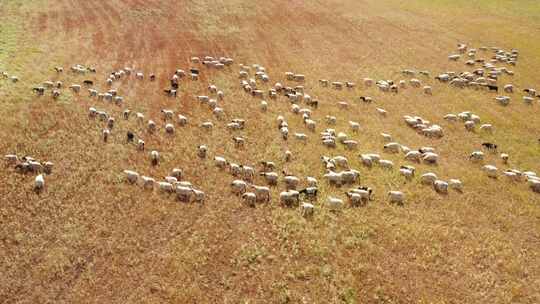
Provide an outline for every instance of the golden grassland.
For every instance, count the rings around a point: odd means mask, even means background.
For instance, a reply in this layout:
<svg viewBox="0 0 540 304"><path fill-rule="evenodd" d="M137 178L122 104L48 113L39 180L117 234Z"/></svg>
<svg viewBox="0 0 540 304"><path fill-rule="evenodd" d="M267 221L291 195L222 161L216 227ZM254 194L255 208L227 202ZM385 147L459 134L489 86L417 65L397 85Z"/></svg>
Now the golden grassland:
<svg viewBox="0 0 540 304"><path fill-rule="evenodd" d="M410 1L208 1L94 1L62 0L54 1L7 1L0 5L0 69L21 78L18 84L0 80L0 153L26 154L56 163L54 174L47 176L47 190L39 196L32 191L33 176L23 176L4 166L0 172L0 303L45 303L111 302L120 303L528 303L540 303L540 197L521 184L489 179L466 157L484 141L493 141L512 156L508 167L489 153L484 164L539 171L540 103L527 107L516 92L508 107L499 107L488 92L455 89L421 77L434 88L430 98L411 88L396 95L379 93L375 88L338 91L318 87L316 79L353 80L359 83L361 78L402 79L398 71L408 68L431 70L432 74L448 70L463 71L465 64L446 61L458 42L520 49L520 58L513 77L504 76L500 83L513 83L522 89L540 83L539 31L540 5L535 1ZM317 133L309 133L284 99L271 101L268 113L258 111L258 101L239 90L235 68L221 72L206 72L200 82L185 82L177 99L165 98L161 92L174 69L188 68L190 55L232 56L238 63L265 65L272 81L284 81L283 72L293 71L307 75L306 92L322 101L314 115L318 123ZM275 199L282 187L273 190L273 203L252 209L242 206L240 199L228 193L231 176L214 168L212 160L198 161L195 146L207 143L211 155L222 155L236 162L252 165L265 158L300 176L314 175L320 178L320 199L313 220L304 220L297 210L279 207ZM157 82L123 81L118 90L126 99L127 107L161 123L159 109L170 108L189 117L189 126L168 137L161 131L151 138L133 121L119 120L122 109L64 91L59 101L31 95L30 86L49 79L78 84L90 76L103 91L107 72L129 65L158 76ZM440 166L416 165L418 172L433 171L444 179L459 178L464 182L465 192L442 196L414 181L407 184L396 172L362 168L356 156L361 152L382 152L382 131L409 147L434 146L441 157ZM321 204L329 194L343 197L344 188L331 187L322 181L321 155L346 155L361 172L361 181L376 190L376 200L368 206L331 213ZM127 169L162 178L174 167L184 168L187 178L209 195L205 205L181 204L168 197L125 184L121 171ZM226 119L247 118L245 150L234 149L231 133L192 97L204 93L209 82L224 90ZM352 137L360 142L359 151L327 150L317 138L326 115L338 116L337 130L348 130L348 120L360 121L363 131ZM466 132L461 123L449 124L441 118L446 114L470 110L495 127L493 135ZM420 136L403 124L402 115L419 115L444 127L445 137L435 140ZM114 113L118 123L108 144L99 138L102 126L86 117L90 105ZM131 129L146 140L147 148L161 151L163 163L155 168L149 165L148 155L125 143L124 133ZM306 132L310 137L307 144L280 140L274 118L285 114L293 132ZM76 63L95 66L99 73L89 76L55 75L53 66L68 67ZM387 204L384 193L392 189L403 190L408 197L404 208ZM195 126L210 119L217 126L210 134ZM372 106L352 101L361 94L374 97ZM287 148L295 154L292 163L284 163L282 155ZM339 110L334 103L344 100L351 102L351 110ZM379 118L374 107L386 108L389 117ZM397 164L405 163L399 155L383 155Z"/></svg>

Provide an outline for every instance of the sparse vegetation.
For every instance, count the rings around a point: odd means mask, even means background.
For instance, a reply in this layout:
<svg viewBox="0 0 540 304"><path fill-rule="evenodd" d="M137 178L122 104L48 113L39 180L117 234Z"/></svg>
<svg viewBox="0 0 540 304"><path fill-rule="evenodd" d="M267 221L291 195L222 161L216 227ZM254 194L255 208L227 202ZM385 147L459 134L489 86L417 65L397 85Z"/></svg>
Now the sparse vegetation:
<svg viewBox="0 0 540 304"><path fill-rule="evenodd" d="M476 165L471 165L467 158L484 141L495 142L511 156L508 167L493 154L487 153L487 161L503 168L520 168L539 172L540 102L527 107L515 93L509 106L500 108L487 92L453 88L433 81L433 97L424 96L417 90L404 90L397 95L385 94L373 88L338 91L319 87L317 80L400 79L403 68L425 69L435 73L447 70L466 70L462 62L450 62L446 58L458 42L520 49L520 57L515 76L502 80L524 87L540 87L539 3L535 1L353 1L304 3L292 0L258 3L235 1L59 1L7 1L0 5L0 70L21 77L17 84L0 79L0 151L54 161L54 173L46 178L46 190L38 194L32 191L34 176L18 174L3 164L0 177L0 303L34 302L239 303L540 303L539 281L540 196L521 184L487 178ZM272 189L272 203L247 209L229 190L230 176L214 167L211 157L199 161L195 147L206 143L210 155L225 155L237 162L255 165L260 159L269 159L298 176L321 175L320 155L345 155L360 172L361 183L375 188L375 200L362 208L348 208L336 214L324 207L325 198L334 195L342 196L347 187L335 188L320 179L319 198L313 219L303 219L297 209L277 206L278 188ZM87 108L96 105L111 111L120 122L123 109L69 93L67 88L59 100L32 95L31 87L48 79L80 84L87 76L54 74L53 66L69 67L77 63L94 66L99 72L92 77L101 89L107 73L128 65L158 76L157 82L123 83L120 88L127 108L158 121L163 108L174 109L190 118L189 126L167 136L162 132L145 139L148 149L160 150L161 165L150 167L147 152L142 154L124 141L126 130L141 130L134 120L118 123L107 145L101 141L101 126L87 117ZM237 66L222 74L208 72L200 82L183 82L176 99L166 98L161 91L176 68L189 69L189 57L208 55L233 57L237 63L265 65L272 83L283 80L283 72L294 71L307 75L306 90L321 101L315 115L319 120L316 133L309 133L284 100L270 101L267 114L259 111L259 103L238 89ZM439 166L415 165L419 172L432 171L445 178L461 178L465 192L441 195L415 181L406 183L398 173L377 168L365 170L356 156L359 152L382 151L381 131L412 147L435 146L441 157ZM190 180L209 195L204 205L178 203L169 197L125 184L122 173L127 168L162 178L174 167L181 167ZM250 116L242 134L248 140L245 149L235 149L229 131L192 97L205 93L210 81L225 92L225 119ZM321 146L318 136L326 115L338 116L336 130L349 130L348 120L360 122L359 151L347 151L340 144L334 151ZM464 131L463 125L444 122L443 115L470 110L495 127L494 134ZM402 115L415 114L444 127L445 136L438 140L419 135L402 123ZM291 129L309 134L308 144L282 141L274 123L278 114L286 115ZM408 197L403 207L387 204L385 193L391 189L401 189ZM210 134L194 127L209 119L219 125ZM354 101L360 94L374 97L373 106ZM283 162L283 152L288 149L295 155L290 163ZM382 119L373 109L382 105L389 115ZM339 110L334 104L348 100L350 110ZM384 155L388 159L402 164L402 155Z"/></svg>

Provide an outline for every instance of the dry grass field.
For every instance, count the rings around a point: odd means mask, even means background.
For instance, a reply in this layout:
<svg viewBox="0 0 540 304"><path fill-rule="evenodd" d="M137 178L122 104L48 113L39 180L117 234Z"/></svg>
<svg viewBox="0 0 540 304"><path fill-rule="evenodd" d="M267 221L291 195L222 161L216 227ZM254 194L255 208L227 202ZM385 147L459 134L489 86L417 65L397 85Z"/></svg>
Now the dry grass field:
<svg viewBox="0 0 540 304"><path fill-rule="evenodd" d="M532 192L526 183L511 182L503 176L489 179L481 169L483 164L495 164L501 171L511 168L540 172L540 103L537 97L531 106L522 102L522 88L540 87L540 2L531 0L463 0L223 1L119 0L97 1L67 0L5 0L0 3L0 70L19 77L18 83L0 79L0 154L28 155L55 163L54 173L46 176L46 190L38 194L32 191L34 176L16 173L13 168L0 163L0 303L540 303L540 194ZM319 197L313 219L304 219L298 210L279 206L278 199L284 185L272 188L272 202L248 209L230 190L231 175L213 166L214 155L221 155L237 163L256 165L261 159L274 160L279 167L302 177L310 175L319 178ZM472 70L461 60L454 62L447 59L458 43L520 50L514 76L502 76L498 85L513 83L517 88L508 107L498 105L492 92L453 88L432 78L441 72ZM318 123L316 133L309 133L284 96L269 101L268 113L259 111L259 100L244 93L239 84L237 63L263 65L272 83L285 82L285 71L306 74L305 91L321 101L313 116ZM381 132L390 133L396 141L413 148L432 145L440 156L439 165L414 164L419 174L432 171L443 179L460 178L465 191L440 195L415 179L407 183L396 171L362 167L357 154L376 151L397 165L406 164L402 154L383 154ZM333 187L324 180L320 155L345 155L361 175L361 183L375 189L375 199L365 207L330 212L324 203L329 195L344 198L347 187ZM89 98L85 90L76 96L65 87L59 100L33 94L30 88L48 79L70 85L91 78L102 92L109 73L127 66L158 76L155 82L126 79L113 85L126 100L123 108ZM161 179L175 166L183 169L188 180L208 194L205 204L181 203L169 196L127 184L122 170L129 169ZM220 72L202 67L200 81L183 81L176 100L161 93L175 69L190 69L190 56L231 56L236 63ZM412 87L393 94L360 85L363 78L404 80L401 69L430 70L431 77L416 76L434 89L431 97ZM348 132L360 144L357 151L323 147L318 133L326 128L325 115L337 116L336 130ZM462 124L444 121L445 114L472 111L494 127L493 134L466 131ZM225 120L220 121L193 97L207 94L211 82L224 91ZM402 115L417 115L443 126L445 134L441 139L429 139L406 126ZM107 144L101 139L103 124L87 117L91 105L111 113L118 121ZM191 121L172 136L164 133L160 110L166 107L184 115ZM472 164L467 157L485 141L497 143L500 151L510 154L509 164L503 164L497 154L487 153L482 164ZM158 132L151 136L133 120L120 119L124 107L158 122ZM286 116L292 132L308 133L308 143L281 139L275 120L279 114ZM337 91L318 85L320 78L359 83L357 89ZM147 152L139 152L124 139L128 129L145 139ZM392 189L405 192L405 206L389 204L385 194ZM247 120L244 131L230 132L224 125L236 116ZM75 64L94 66L96 74L74 75L68 68ZM152 167L147 153L157 149L163 158L159 166ZM246 147L238 150L230 139L235 134L247 137ZM209 146L209 158L201 161L196 155L197 145ZM361 132L353 135L349 130L348 120L361 122ZM207 120L215 123L214 131L206 132L197 126ZM361 95L372 96L373 105L355 101ZM285 164L282 153L291 149L294 160ZM342 111L335 104L348 100L351 108ZM388 110L387 118L377 115L376 106ZM54 66L64 66L65 73L55 74ZM257 175L256 184L265 184Z"/></svg>

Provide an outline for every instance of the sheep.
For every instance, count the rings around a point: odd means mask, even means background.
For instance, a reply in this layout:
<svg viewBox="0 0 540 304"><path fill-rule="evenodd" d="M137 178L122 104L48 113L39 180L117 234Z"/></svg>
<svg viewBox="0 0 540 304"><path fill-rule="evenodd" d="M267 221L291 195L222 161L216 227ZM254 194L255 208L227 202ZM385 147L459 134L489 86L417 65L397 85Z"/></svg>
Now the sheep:
<svg viewBox="0 0 540 304"><path fill-rule="evenodd" d="M342 173L338 173L330 171L328 171L325 175L324 173L324 177L330 184L339 186L342 184L343 180L343 178Z"/></svg>
<svg viewBox="0 0 540 304"><path fill-rule="evenodd" d="M440 180L435 180L433 184L434 188L437 193L443 194L447 194L449 185L447 182Z"/></svg>
<svg viewBox="0 0 540 304"><path fill-rule="evenodd" d="M153 120L149 120L147 124L147 129L148 133L152 133L151 134L155 132L156 130L156 124Z"/></svg>
<svg viewBox="0 0 540 304"><path fill-rule="evenodd" d="M448 114L444 116L444 119L448 121L453 122L457 121L458 118L457 115L453 114Z"/></svg>
<svg viewBox="0 0 540 304"><path fill-rule="evenodd" d="M353 192L347 192L345 193L348 199L349 203L352 207L357 207L363 204L362 200L362 196L360 194Z"/></svg>
<svg viewBox="0 0 540 304"><path fill-rule="evenodd" d="M299 201L299 192L294 190L289 190L280 193L280 204L286 207L292 207L298 205Z"/></svg>
<svg viewBox="0 0 540 304"><path fill-rule="evenodd" d="M172 193L174 190L174 188L172 184L167 182L158 182L158 190L159 188L160 192L167 193Z"/></svg>
<svg viewBox="0 0 540 304"><path fill-rule="evenodd" d="M199 145L197 148L197 156L202 159L205 159L207 155L208 147L205 145Z"/></svg>
<svg viewBox="0 0 540 304"><path fill-rule="evenodd" d="M241 180L233 180L230 185L231 187L232 193L236 194L237 195L245 193L247 189L247 184L245 181Z"/></svg>
<svg viewBox="0 0 540 304"><path fill-rule="evenodd" d="M494 98L496 99L495 100L500 104L504 106L508 105L510 102L510 97L506 96L498 96Z"/></svg>
<svg viewBox="0 0 540 304"><path fill-rule="evenodd" d="M388 134L384 133L380 133L380 134L383 138L385 142L391 142L392 140L392 136Z"/></svg>
<svg viewBox="0 0 540 304"><path fill-rule="evenodd" d="M504 164L507 164L509 159L509 155L506 153L501 153L500 156L501 159Z"/></svg>
<svg viewBox="0 0 540 304"><path fill-rule="evenodd" d="M461 55L457 54L453 54L453 55L448 56L448 59L452 61L456 61L460 59Z"/></svg>
<svg viewBox="0 0 540 304"><path fill-rule="evenodd" d="M421 177L421 183L427 185L433 185L434 183L437 179L437 175L433 173L429 172L424 174Z"/></svg>
<svg viewBox="0 0 540 304"><path fill-rule="evenodd" d="M497 178L497 174L498 170L495 166L491 165L484 165L482 168L482 170L486 172L487 176L491 178Z"/></svg>
<svg viewBox="0 0 540 304"><path fill-rule="evenodd" d="M344 171L340 172L341 176L342 183L347 184L351 184L357 182L357 181L360 176L360 172L356 170L346 170L348 171Z"/></svg>
<svg viewBox="0 0 540 304"><path fill-rule="evenodd" d="M389 153L399 153L400 151L400 147L401 147L398 143L392 142L383 146L383 151Z"/></svg>
<svg viewBox="0 0 540 304"><path fill-rule="evenodd" d="M342 142L348 150L356 150L358 146L358 142L354 140L346 140Z"/></svg>
<svg viewBox="0 0 540 304"><path fill-rule="evenodd" d="M219 156L215 156L214 158L214 162L215 166L221 169L225 169L228 164L228 161L224 158Z"/></svg>
<svg viewBox="0 0 540 304"><path fill-rule="evenodd" d="M76 84L73 84L69 86L69 90L70 88L74 93L78 94L80 91L81 90L81 86Z"/></svg>
<svg viewBox="0 0 540 304"><path fill-rule="evenodd" d="M301 216L305 218L310 218L313 216L314 212L314 205L309 203L303 202L300 204Z"/></svg>
<svg viewBox="0 0 540 304"><path fill-rule="evenodd" d="M45 186L45 182L44 177L42 174L40 174L36 176L34 183L34 190L37 192L39 192L43 190Z"/></svg>
<svg viewBox="0 0 540 304"><path fill-rule="evenodd" d="M358 199L360 200L356 203L360 203L360 205L366 205L371 198L372 192L373 191L371 188L367 187L362 187L362 186L357 188L351 189L347 192L349 193L353 193L359 196L359 198L355 198L357 201Z"/></svg>
<svg viewBox="0 0 540 304"><path fill-rule="evenodd" d="M417 79L413 79L415 78L411 79L410 78L409 82L411 86L417 88L421 87L421 81Z"/></svg>
<svg viewBox="0 0 540 304"><path fill-rule="evenodd" d="M109 141L108 140L110 134L110 130L108 129L103 129L102 132L102 136L103 140L105 143Z"/></svg>
<svg viewBox="0 0 540 304"><path fill-rule="evenodd" d="M370 168L373 164L373 161L371 157L367 155L363 154L362 154L359 156L361 160L363 165Z"/></svg>
<svg viewBox="0 0 540 304"><path fill-rule="evenodd" d="M381 108L376 108L376 110L380 116L381 115L382 117L386 117L387 115L387 111Z"/></svg>
<svg viewBox="0 0 540 304"><path fill-rule="evenodd" d="M374 82L373 79L369 78L364 78L363 81L365 87L370 87L372 86Z"/></svg>
<svg viewBox="0 0 540 304"><path fill-rule="evenodd" d="M400 174L404 176L407 180L412 180L414 178L415 170L414 168L410 168L404 167L402 166L399 170Z"/></svg>
<svg viewBox="0 0 540 304"><path fill-rule="evenodd" d="M264 112L266 112L268 108L268 103L266 101L262 100L260 103L260 107L259 105L261 111Z"/></svg>
<svg viewBox="0 0 540 304"><path fill-rule="evenodd" d="M292 159L293 154L292 153L292 152L288 150L284 152L284 161L286 162L290 162Z"/></svg>
<svg viewBox="0 0 540 304"><path fill-rule="evenodd" d="M419 151L410 151L406 153L404 158L407 160L417 162L419 163L421 159L422 155Z"/></svg>
<svg viewBox="0 0 540 304"><path fill-rule="evenodd" d="M394 203L399 205L403 205L405 197L404 193L400 191L389 191L388 194L389 199L390 203Z"/></svg>
<svg viewBox="0 0 540 304"><path fill-rule="evenodd" d="M214 124L211 122L203 122L200 126L204 129L210 131L213 129ZM229 128L229 125L226 126Z"/></svg>
<svg viewBox="0 0 540 304"><path fill-rule="evenodd" d="M394 163L392 161L388 160L379 160L379 162L378 162L381 168L386 169L392 169L394 165Z"/></svg>
<svg viewBox="0 0 540 304"><path fill-rule="evenodd" d="M276 164L274 162L268 161L261 161L260 164L261 164L263 168L262 171L264 172L268 172L272 171L276 168Z"/></svg>
<svg viewBox="0 0 540 304"><path fill-rule="evenodd" d="M358 122L350 121L349 120L349 125L352 131L352 132L356 133L359 132L360 128L360 124Z"/></svg>
<svg viewBox="0 0 540 304"><path fill-rule="evenodd" d="M462 182L458 179L450 179L448 183L449 188L454 190L458 192L463 192L463 186Z"/></svg>
<svg viewBox="0 0 540 304"><path fill-rule="evenodd" d="M483 131L487 132L488 133L492 133L493 131L493 126L490 124L483 124L480 126L480 130Z"/></svg>
<svg viewBox="0 0 540 304"><path fill-rule="evenodd" d="M318 182L316 178L308 176L307 178L306 176L306 179L308 187L316 187L318 186Z"/></svg>
<svg viewBox="0 0 540 304"><path fill-rule="evenodd" d="M336 90L341 90L343 87L343 83L341 82L332 82L332 88Z"/></svg>
<svg viewBox="0 0 540 304"><path fill-rule="evenodd" d="M187 125L188 121L187 117L183 116L185 115L178 114L177 116L177 120L176 121L179 126L183 126Z"/></svg>
<svg viewBox="0 0 540 304"><path fill-rule="evenodd" d="M169 123L168 122L165 126L165 130L167 134L174 134L175 130L174 125Z"/></svg>
<svg viewBox="0 0 540 304"><path fill-rule="evenodd" d="M270 188L265 186L263 186L251 185L251 186L254 190L256 197L256 201L270 202L271 198Z"/></svg>
<svg viewBox="0 0 540 304"><path fill-rule="evenodd" d="M150 157L151 163L153 166L157 166L159 163L160 159L160 155L158 151L153 150L153 151L150 152Z"/></svg>
<svg viewBox="0 0 540 304"><path fill-rule="evenodd" d="M428 95L432 95L432 90L431 86L424 86L423 89L424 94Z"/></svg>
<svg viewBox="0 0 540 304"><path fill-rule="evenodd" d="M327 204L331 212L332 211L338 211L342 209L344 205L344 203L341 199L333 197L328 197L327 200Z"/></svg>
<svg viewBox="0 0 540 304"><path fill-rule="evenodd" d="M482 143L482 147L485 148L490 151L496 151L498 147L497 145L492 143L486 142L484 143Z"/></svg>
<svg viewBox="0 0 540 304"><path fill-rule="evenodd" d="M136 114L136 119L139 124L143 124L144 122L144 115L142 113L138 112Z"/></svg>
<svg viewBox="0 0 540 304"><path fill-rule="evenodd" d="M512 84L508 84L503 87L503 88L506 93L513 93L513 90L514 88Z"/></svg>
<svg viewBox="0 0 540 304"><path fill-rule="evenodd" d="M534 100L534 98L529 96L523 96L523 100L525 104L531 105Z"/></svg>
<svg viewBox="0 0 540 304"><path fill-rule="evenodd" d="M540 180L529 180L528 183L530 188L533 192L540 193Z"/></svg>
<svg viewBox="0 0 540 304"><path fill-rule="evenodd" d="M307 142L308 136L306 134L302 133L294 133L295 138L300 141L305 142Z"/></svg>
<svg viewBox="0 0 540 304"><path fill-rule="evenodd" d="M425 163L432 164L437 164L439 156L438 155L438 154L432 152L428 152L423 154L422 158Z"/></svg>
<svg viewBox="0 0 540 304"><path fill-rule="evenodd" d="M143 188L146 189L154 189L155 179L150 177L145 176L141 176L142 184Z"/></svg>
<svg viewBox="0 0 540 304"><path fill-rule="evenodd" d="M178 184L178 179L176 177L172 176L167 176L163 179L165 179L165 181L174 185Z"/></svg>
<svg viewBox="0 0 540 304"><path fill-rule="evenodd" d="M144 151L145 143L143 140L139 139L137 145L137 150L142 151Z"/></svg>
<svg viewBox="0 0 540 304"><path fill-rule="evenodd" d="M249 207L255 207L256 200L256 194L251 192L244 192L241 197L244 203Z"/></svg>
<svg viewBox="0 0 540 304"><path fill-rule="evenodd" d="M521 180L521 174L519 174L513 171L508 170L503 172L503 175L510 179L511 181L515 181L517 182Z"/></svg>
<svg viewBox="0 0 540 304"><path fill-rule="evenodd" d="M8 154L4 156L4 160L9 164L16 164L19 160L18 156L14 154Z"/></svg>
<svg viewBox="0 0 540 304"><path fill-rule="evenodd" d="M288 175L284 177L285 187L286 185L286 190L296 190L297 187L300 181L298 177Z"/></svg>
<svg viewBox="0 0 540 304"><path fill-rule="evenodd" d="M178 185L175 190L178 200L184 202L190 202L194 191L193 190L191 187L183 186Z"/></svg>
<svg viewBox="0 0 540 304"><path fill-rule="evenodd" d="M273 172L261 172L260 175L264 177L266 181L269 185L277 185L278 175L277 173Z"/></svg>
<svg viewBox="0 0 540 304"><path fill-rule="evenodd" d="M198 203L204 203L206 196L205 192L197 189L192 189L194 198L194 201Z"/></svg>

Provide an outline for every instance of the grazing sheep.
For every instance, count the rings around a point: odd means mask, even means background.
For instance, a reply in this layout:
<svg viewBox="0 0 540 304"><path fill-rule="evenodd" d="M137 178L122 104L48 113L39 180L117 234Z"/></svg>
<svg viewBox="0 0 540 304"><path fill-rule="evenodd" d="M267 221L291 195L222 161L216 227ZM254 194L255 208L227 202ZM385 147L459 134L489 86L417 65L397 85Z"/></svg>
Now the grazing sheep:
<svg viewBox="0 0 540 304"><path fill-rule="evenodd" d="M190 187L181 186L177 186L175 190L178 200L184 202L190 202L191 198L193 194L193 189Z"/></svg>
<svg viewBox="0 0 540 304"><path fill-rule="evenodd" d="M383 146L383 151L389 153L399 153L401 145L397 143L393 142L392 142Z"/></svg>
<svg viewBox="0 0 540 304"><path fill-rule="evenodd" d="M246 192L242 194L241 198L242 198L244 203L249 207L255 207L256 199L256 194L251 192Z"/></svg>
<svg viewBox="0 0 540 304"><path fill-rule="evenodd" d="M305 218L310 218L313 216L314 212L314 205L309 203L303 202L300 204L301 216Z"/></svg>
<svg viewBox="0 0 540 304"><path fill-rule="evenodd" d="M328 197L327 200L327 204L329 208L330 211L338 211L342 209L344 205L344 203L341 199L333 197Z"/></svg>
<svg viewBox="0 0 540 304"><path fill-rule="evenodd" d="M141 176L142 184L143 188L146 189L154 189L155 179L150 177L145 176Z"/></svg>
<svg viewBox="0 0 540 304"><path fill-rule="evenodd" d="M316 178L308 176L307 178L306 176L306 179L308 187L316 187L318 186L318 182Z"/></svg>
<svg viewBox="0 0 540 304"><path fill-rule="evenodd" d="M37 192L39 192L43 190L45 186L45 182L44 177L42 174L40 174L36 176L34 183L34 190Z"/></svg>
<svg viewBox="0 0 540 304"><path fill-rule="evenodd" d="M488 177L493 178L497 178L498 169L495 166L491 165L484 165L482 168L486 173Z"/></svg>
<svg viewBox="0 0 540 304"><path fill-rule="evenodd" d="M408 152L407 152L404 158L407 160L417 162L419 163L421 159L422 155L419 151L410 151Z"/></svg>
<svg viewBox="0 0 540 304"><path fill-rule="evenodd" d="M197 148L197 156L202 159L205 159L207 155L208 147L205 145L199 145Z"/></svg>
<svg viewBox="0 0 540 304"><path fill-rule="evenodd" d="M410 168L402 166L399 170L400 174L404 176L407 179L405 180L409 180L409 181L413 179L415 174L415 168Z"/></svg>
<svg viewBox="0 0 540 304"><path fill-rule="evenodd" d="M298 205L299 201L299 192L295 190L288 190L290 191L285 191L280 193L280 204L286 207L293 207Z"/></svg>
<svg viewBox="0 0 540 304"><path fill-rule="evenodd" d="M215 156L214 158L214 162L215 166L221 169L225 169L228 164L228 161L224 158L219 156Z"/></svg>
<svg viewBox="0 0 540 304"><path fill-rule="evenodd" d="M172 184L167 182L158 182L158 190L159 188L160 192L167 193L172 193L174 190L174 188Z"/></svg>
<svg viewBox="0 0 540 304"><path fill-rule="evenodd" d="M362 154L359 156L361 160L363 165L367 167L371 168L373 164L373 161L371 157L370 156L365 154Z"/></svg>
<svg viewBox="0 0 540 304"><path fill-rule="evenodd" d="M490 124L483 124L480 126L480 130L484 131L488 133L492 133L493 131L493 126Z"/></svg>
<svg viewBox="0 0 540 304"><path fill-rule="evenodd" d="M449 187L449 188L453 189L458 192L463 192L463 186L462 182L458 179L450 179L448 183Z"/></svg>
<svg viewBox="0 0 540 304"><path fill-rule="evenodd" d="M358 122L350 121L349 120L349 125L352 131L352 132L356 133L359 132L360 128L360 124Z"/></svg>
<svg viewBox="0 0 540 304"><path fill-rule="evenodd" d="M292 152L288 150L286 152L285 150L284 157L284 161L286 162L290 162L292 159Z"/></svg>
<svg viewBox="0 0 540 304"><path fill-rule="evenodd" d="M423 89L424 94L428 95L432 95L432 90L431 86L424 86Z"/></svg>
<svg viewBox="0 0 540 304"><path fill-rule="evenodd" d="M424 174L421 177L421 183L427 185L433 185L434 183L437 179L437 175L433 173L429 172Z"/></svg>
<svg viewBox="0 0 540 304"><path fill-rule="evenodd" d="M278 178L278 174L274 172L261 172L260 175L264 177L266 181L269 185L277 185Z"/></svg>
<svg viewBox="0 0 540 304"><path fill-rule="evenodd" d="M504 164L507 164L509 159L509 155L506 153L501 153L500 156L501 159Z"/></svg>
<svg viewBox="0 0 540 304"><path fill-rule="evenodd" d="M102 132L102 136L103 140L105 143L109 141L108 140L110 134L110 130L108 129L103 129Z"/></svg>
<svg viewBox="0 0 540 304"><path fill-rule="evenodd" d="M388 134L384 133L379 134L382 136L385 142L392 142L392 136Z"/></svg>
<svg viewBox="0 0 540 304"><path fill-rule="evenodd" d="M436 192L442 194L447 194L448 192L448 188L449 184L447 182L440 180L436 180L433 185Z"/></svg>
<svg viewBox="0 0 540 304"><path fill-rule="evenodd" d="M169 123L165 125L165 129L166 133L170 134L174 134L175 130L174 125Z"/></svg>
<svg viewBox="0 0 540 304"><path fill-rule="evenodd" d="M156 124L153 120L149 120L147 124L147 131L152 134L153 133L156 131Z"/></svg>
<svg viewBox="0 0 540 304"><path fill-rule="evenodd" d="M386 117L387 115L387 111L381 108L376 108L376 110L378 113L379 114L383 117Z"/></svg>
<svg viewBox="0 0 540 304"><path fill-rule="evenodd" d="M233 193L237 195L245 193L247 189L247 184L245 181L241 180L235 180L229 185L231 185L231 189ZM253 194L254 195L254 199L255 199L255 195Z"/></svg>
<svg viewBox="0 0 540 304"><path fill-rule="evenodd" d="M394 163L392 161L388 160L379 160L379 162L378 162L381 168L386 169L392 169L394 165Z"/></svg>
<svg viewBox="0 0 540 304"><path fill-rule="evenodd" d="M69 88L70 89L75 93L78 94L80 92L81 88L81 86L76 84L72 84Z"/></svg>
<svg viewBox="0 0 540 304"><path fill-rule="evenodd" d="M19 160L18 156L14 154L8 154L4 156L5 161L9 164L16 164Z"/></svg>
<svg viewBox="0 0 540 304"><path fill-rule="evenodd" d="M439 156L438 155L438 154L431 152L426 152L428 153L424 153L422 158L425 163L432 164L437 164Z"/></svg>
<svg viewBox="0 0 540 304"><path fill-rule="evenodd" d="M160 156L158 151L153 150L153 151L150 152L150 157L151 163L153 166L157 166L158 165L160 160Z"/></svg>
<svg viewBox="0 0 540 304"><path fill-rule="evenodd" d="M251 186L254 190L256 197L256 201L270 202L271 198L270 188L265 186L263 186L251 185Z"/></svg>
<svg viewBox="0 0 540 304"><path fill-rule="evenodd" d="M201 125L202 128L206 130L210 131L212 130L214 125L213 124L212 122L203 122ZM229 125L231 124L227 125L228 128L230 128Z"/></svg>
<svg viewBox="0 0 540 304"><path fill-rule="evenodd" d="M145 143L143 140L139 139L137 145L137 150L142 151L144 151Z"/></svg>
<svg viewBox="0 0 540 304"><path fill-rule="evenodd" d="M389 199L390 203L394 203L399 205L403 205L405 197L404 193L403 193L400 191L389 191L388 194Z"/></svg>

